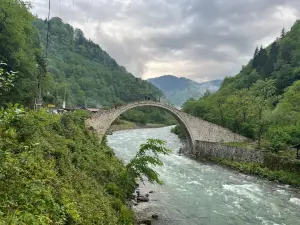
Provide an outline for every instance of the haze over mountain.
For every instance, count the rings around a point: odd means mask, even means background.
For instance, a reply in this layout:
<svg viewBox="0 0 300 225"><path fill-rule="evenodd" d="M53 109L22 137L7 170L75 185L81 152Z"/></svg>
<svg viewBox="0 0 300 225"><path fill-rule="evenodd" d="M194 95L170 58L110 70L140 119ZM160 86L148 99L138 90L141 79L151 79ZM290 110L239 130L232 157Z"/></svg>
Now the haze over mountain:
<svg viewBox="0 0 300 225"><path fill-rule="evenodd" d="M194 81L183 77L177 77L173 75L166 75L158 77L149 79L147 80L157 87L162 90L171 103L178 107L182 105L185 101L191 98L197 99L204 94L206 90L213 92L217 91L221 87L222 80L216 80L200 83Z"/></svg>

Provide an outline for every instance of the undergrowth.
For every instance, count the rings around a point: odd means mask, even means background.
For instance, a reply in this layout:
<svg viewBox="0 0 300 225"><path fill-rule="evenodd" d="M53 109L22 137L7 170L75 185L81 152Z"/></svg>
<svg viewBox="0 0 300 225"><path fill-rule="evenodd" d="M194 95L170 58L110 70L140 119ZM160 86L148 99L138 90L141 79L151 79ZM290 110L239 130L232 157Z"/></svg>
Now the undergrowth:
<svg viewBox="0 0 300 225"><path fill-rule="evenodd" d="M14 108L0 111L0 221L4 224L101 224L105 225L128 224L134 224L134 215L126 206L126 200L134 190L135 181L128 176L125 166L114 155L111 149L106 145L105 141L100 144L96 136L85 129L84 122L87 115L85 112L68 113L63 115L55 115L44 112L27 112L18 109Z"/></svg>

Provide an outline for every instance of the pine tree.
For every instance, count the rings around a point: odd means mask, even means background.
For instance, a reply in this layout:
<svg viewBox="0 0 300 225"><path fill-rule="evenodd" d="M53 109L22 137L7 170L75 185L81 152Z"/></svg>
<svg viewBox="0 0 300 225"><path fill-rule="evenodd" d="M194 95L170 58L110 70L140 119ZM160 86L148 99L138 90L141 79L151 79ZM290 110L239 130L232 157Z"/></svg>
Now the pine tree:
<svg viewBox="0 0 300 225"><path fill-rule="evenodd" d="M284 61L285 59L285 62L290 63L291 59L291 50L292 52L291 46L289 42L284 42L281 46L280 50L281 52L281 57Z"/></svg>
<svg viewBox="0 0 300 225"><path fill-rule="evenodd" d="M271 47L267 62L265 66L265 75L266 77L270 77L271 74L274 70L275 63L276 63L279 50L278 46L276 42L273 42L271 46Z"/></svg>
<svg viewBox="0 0 300 225"><path fill-rule="evenodd" d="M286 34L285 29L284 27L281 32L281 38L285 37Z"/></svg>
<svg viewBox="0 0 300 225"><path fill-rule="evenodd" d="M258 64L257 58L258 60L259 50L257 46L254 53L253 61L252 62L252 66L253 68L257 68Z"/></svg>
<svg viewBox="0 0 300 225"><path fill-rule="evenodd" d="M257 57L257 70L261 76L265 77L265 67L267 63L268 59L267 50L261 46L261 49L260 47L259 53Z"/></svg>

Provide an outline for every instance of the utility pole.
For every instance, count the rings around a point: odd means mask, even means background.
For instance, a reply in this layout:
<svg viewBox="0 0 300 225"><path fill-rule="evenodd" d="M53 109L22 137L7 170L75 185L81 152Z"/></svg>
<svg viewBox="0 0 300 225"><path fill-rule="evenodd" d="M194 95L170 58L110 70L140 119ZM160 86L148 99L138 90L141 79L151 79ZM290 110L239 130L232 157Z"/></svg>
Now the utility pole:
<svg viewBox="0 0 300 225"><path fill-rule="evenodd" d="M35 110L40 110L42 107L42 70L41 65L37 65L38 69L39 76L38 91L38 96L35 100Z"/></svg>

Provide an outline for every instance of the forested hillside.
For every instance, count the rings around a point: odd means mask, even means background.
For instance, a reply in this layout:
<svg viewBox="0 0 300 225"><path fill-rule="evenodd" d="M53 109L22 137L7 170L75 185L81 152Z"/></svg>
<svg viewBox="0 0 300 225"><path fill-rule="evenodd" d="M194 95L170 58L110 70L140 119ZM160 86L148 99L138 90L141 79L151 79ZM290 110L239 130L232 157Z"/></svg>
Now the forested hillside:
<svg viewBox="0 0 300 225"><path fill-rule="evenodd" d="M0 224L84 224L131 225L135 223L134 214L127 204L137 184L136 179L146 176L150 182L160 183L158 175L149 165L163 165L157 154L167 154L168 150L163 147L164 142L159 140L149 140L141 149L137 156L126 165L114 155L113 151L108 147L104 138L101 144L96 134L85 127L85 120L91 115L85 110L56 115L51 114L44 110L31 110L38 91L39 79L42 75L42 95L45 103L60 104L64 89L66 89L69 106L84 105L86 98L91 106L108 106L114 103L123 103L144 98L144 95L155 97L162 93L149 83L136 78L128 73L95 44L85 39L79 30L72 32L72 27L62 23L60 19L55 18L51 21L49 53L45 61L45 27L47 23L33 17L29 11L29 5L21 0L0 0L0 170ZM146 154L146 151L152 151L155 157ZM40 35L32 23L41 29Z"/></svg>
<svg viewBox="0 0 300 225"><path fill-rule="evenodd" d="M111 106L115 103L120 104L132 101L144 99L145 95L150 96L153 100L163 95L161 91L153 85L148 82L135 77L129 73L96 44L91 41L86 39L82 31L74 28L68 24L63 23L60 18L51 18L49 25L49 34L48 57L49 58L45 59L46 54L45 50L46 46L48 21L44 21L33 17L28 10L29 6L22 2L17 1L1 0L0 21L0 61L7 64L4 69L10 71L18 71L17 78L14 83L16 88L12 88L3 100L5 102L18 102L28 106L32 107L38 91L38 79L41 74L43 78L42 91L44 103L51 103L61 105L65 90L66 88L67 106L83 106L86 102L89 107Z"/></svg>
<svg viewBox="0 0 300 225"><path fill-rule="evenodd" d="M86 39L82 31L62 22L61 18L52 18L50 21L50 35L49 48L48 75L45 80L44 85L45 99L50 102L56 103L60 102L64 92L64 88L67 87L68 101L69 105L84 105L86 100L90 107L96 107L112 105L114 103L120 104L126 102L144 99L145 94L154 98L163 95L158 89L149 83L138 78L127 72L125 68L121 66L96 44L91 41ZM34 21L34 26L38 29L43 48L46 46L47 25L47 21L38 19Z"/></svg>
<svg viewBox="0 0 300 225"><path fill-rule="evenodd" d="M277 151L284 148L288 145L300 144L300 80L300 22L298 19L289 32L282 31L281 36L269 46L266 48L261 47L256 49L253 58L247 65L243 67L240 73L234 77L228 77L223 81L221 89L217 93L195 100L192 99L184 103L183 109L187 112L212 122L226 127L236 132L258 140L259 147L266 147L274 151Z"/></svg>

